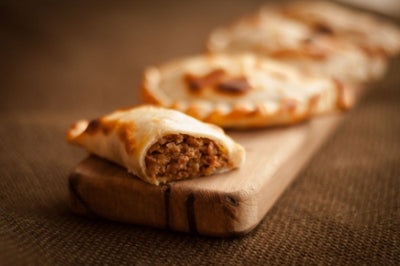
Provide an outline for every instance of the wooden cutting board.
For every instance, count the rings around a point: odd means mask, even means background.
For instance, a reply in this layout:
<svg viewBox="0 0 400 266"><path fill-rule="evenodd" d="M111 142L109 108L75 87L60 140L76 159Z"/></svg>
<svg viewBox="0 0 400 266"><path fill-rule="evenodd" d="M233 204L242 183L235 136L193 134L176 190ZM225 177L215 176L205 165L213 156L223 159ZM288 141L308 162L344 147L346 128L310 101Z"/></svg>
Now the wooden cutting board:
<svg viewBox="0 0 400 266"><path fill-rule="evenodd" d="M87 158L76 167L69 178L72 208L75 212L86 215L105 218L117 221L187 232L216 236L226 236L242 234L248 232L257 226L281 194L317 149L334 129L342 118L341 114L336 114L317 118L295 126L261 130L228 132L233 138L244 146L247 152L246 162L242 168L228 173L197 179L174 182L161 186L150 185L129 174L121 167L94 156Z"/></svg>

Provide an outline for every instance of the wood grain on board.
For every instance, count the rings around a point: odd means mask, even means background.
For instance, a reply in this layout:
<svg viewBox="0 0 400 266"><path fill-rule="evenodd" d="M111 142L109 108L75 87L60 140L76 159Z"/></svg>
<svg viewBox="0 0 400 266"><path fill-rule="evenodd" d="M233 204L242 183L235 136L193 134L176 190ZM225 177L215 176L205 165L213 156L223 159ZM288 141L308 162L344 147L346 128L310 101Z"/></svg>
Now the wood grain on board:
<svg viewBox="0 0 400 266"><path fill-rule="evenodd" d="M342 118L343 114L335 114L316 118L295 126L261 130L228 132L233 138L244 146L247 153L246 162L242 168L231 172L195 179L174 182L161 186L150 185L133 176L121 167L94 156L90 156L78 165L69 177L70 190L72 209L76 212L81 214L109 219L122 222L214 236L227 236L244 234L255 228L285 189L296 176L312 155L335 128Z"/></svg>

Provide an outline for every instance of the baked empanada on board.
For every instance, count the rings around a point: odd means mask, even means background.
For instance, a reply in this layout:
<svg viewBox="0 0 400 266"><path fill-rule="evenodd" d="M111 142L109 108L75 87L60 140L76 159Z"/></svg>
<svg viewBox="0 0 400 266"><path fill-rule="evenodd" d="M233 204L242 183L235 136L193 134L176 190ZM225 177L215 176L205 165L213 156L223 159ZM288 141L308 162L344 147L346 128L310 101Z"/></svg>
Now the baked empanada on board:
<svg viewBox="0 0 400 266"><path fill-rule="evenodd" d="M385 56L381 53L368 53L352 42L337 36L328 28L312 25L285 15L282 9L277 6L268 6L260 10L251 16L240 19L229 26L218 28L211 33L207 45L207 49L212 52L251 52L271 57L298 67L303 71L330 76L347 83L356 84L380 78L384 74L386 67Z"/></svg>
<svg viewBox="0 0 400 266"><path fill-rule="evenodd" d="M288 65L269 59L251 54L207 54L180 59L159 66L147 68L144 74L142 89L143 98L145 102L159 105L179 110L201 120L225 127L238 128L244 128L291 124L304 120L312 116L347 108L352 104L352 91L347 89L342 83L334 79L311 76L300 71Z"/></svg>
<svg viewBox="0 0 400 266"><path fill-rule="evenodd" d="M84 147L89 152L123 166L130 172L147 182L153 184L165 183L170 181L203 176L224 172L241 166L245 158L245 151L240 145L236 143L219 127L199 121L178 111L152 106L142 106L118 111L91 121L85 120L79 121L70 128L67 134L67 140L71 143Z"/></svg>
<svg viewBox="0 0 400 266"><path fill-rule="evenodd" d="M390 56L397 55L400 51L400 29L393 24L381 18L365 12L359 11L336 4L331 1L303 1L301 2L294 2L282 6L282 11L286 16L305 23L316 29L320 29L328 33L348 40L356 44L370 53L383 53Z"/></svg>

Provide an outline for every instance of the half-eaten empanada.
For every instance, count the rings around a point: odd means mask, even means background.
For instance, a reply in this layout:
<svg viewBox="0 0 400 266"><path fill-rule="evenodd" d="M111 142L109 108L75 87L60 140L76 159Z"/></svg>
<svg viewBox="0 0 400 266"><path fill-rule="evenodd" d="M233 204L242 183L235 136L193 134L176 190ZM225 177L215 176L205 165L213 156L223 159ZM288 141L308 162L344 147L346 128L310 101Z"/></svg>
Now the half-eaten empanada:
<svg viewBox="0 0 400 266"><path fill-rule="evenodd" d="M244 161L245 153L243 147L236 143L219 127L199 121L178 111L149 106L143 106L134 108L116 111L106 116L90 121L82 120L73 125L67 134L67 140L72 143L83 147L89 152L124 166L130 172L147 182L153 184L165 183L170 181L203 176L224 172L241 166Z"/></svg>
<svg viewBox="0 0 400 266"><path fill-rule="evenodd" d="M347 109L352 103L352 91L347 90L342 83L334 79L311 76L287 65L265 58L249 54L207 54L187 58L167 63L158 67L150 67L144 72L142 92L144 101L150 103L179 110L199 119L225 127L231 127L242 128L289 124L301 121L312 116L340 109Z"/></svg>

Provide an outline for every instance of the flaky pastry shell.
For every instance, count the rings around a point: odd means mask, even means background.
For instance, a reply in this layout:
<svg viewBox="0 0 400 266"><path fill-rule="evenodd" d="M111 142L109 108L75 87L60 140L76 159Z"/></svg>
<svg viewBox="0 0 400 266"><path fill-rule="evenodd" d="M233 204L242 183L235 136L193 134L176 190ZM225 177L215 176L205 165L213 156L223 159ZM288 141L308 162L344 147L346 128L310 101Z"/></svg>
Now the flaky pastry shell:
<svg viewBox="0 0 400 266"><path fill-rule="evenodd" d="M81 120L74 124L67 132L67 140L71 143L83 147L89 152L123 166L131 173L151 184L158 184L180 179L199 177L199 173L211 174L225 172L241 166L245 158L245 149L224 133L222 129L216 126L199 121L178 111L157 107L144 105L142 106L118 110L108 115L90 121L86 120ZM212 152L211 156L205 154L207 160L221 159L219 165L211 169L199 169L199 167L208 167L212 162L206 162L201 165L200 161L202 154L198 149L202 149L203 153ZM160 168L164 168L164 175L156 175L149 171L150 164L155 165ZM169 165L180 166L176 163L181 164L181 169L168 169ZM188 165L195 172L182 175L182 171L188 171ZM179 139L179 143L170 140ZM207 146L201 147L203 141ZM162 152L168 152L164 157ZM162 148L158 150L156 144ZM190 142L192 143L184 143L185 140Z"/></svg>

